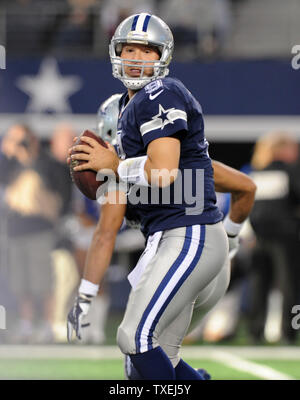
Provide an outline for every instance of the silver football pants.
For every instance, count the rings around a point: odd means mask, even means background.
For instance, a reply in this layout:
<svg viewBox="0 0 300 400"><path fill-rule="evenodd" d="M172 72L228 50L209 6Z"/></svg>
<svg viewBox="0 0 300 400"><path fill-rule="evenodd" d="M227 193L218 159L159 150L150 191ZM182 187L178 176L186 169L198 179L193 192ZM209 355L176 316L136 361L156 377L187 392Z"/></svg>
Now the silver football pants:
<svg viewBox="0 0 300 400"><path fill-rule="evenodd" d="M197 225L167 230L162 233L155 254L150 251L143 254L144 262L144 268L130 294L124 317L118 330L117 341L122 352L126 354L134 354L148 351L162 344L163 348L167 353L175 366L178 361L179 346L189 326L195 302L201 307L218 300L211 299L220 278L224 289L217 290L223 295L228 285L228 266L224 268L228 259L228 240L221 222L213 225Z"/></svg>

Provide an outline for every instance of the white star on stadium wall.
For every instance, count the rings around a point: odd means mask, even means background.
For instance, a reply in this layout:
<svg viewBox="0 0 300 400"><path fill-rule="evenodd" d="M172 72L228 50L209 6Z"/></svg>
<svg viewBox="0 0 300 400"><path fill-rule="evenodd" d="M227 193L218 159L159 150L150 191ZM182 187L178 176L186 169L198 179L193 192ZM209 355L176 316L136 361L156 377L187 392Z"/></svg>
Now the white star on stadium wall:
<svg viewBox="0 0 300 400"><path fill-rule="evenodd" d="M59 72L57 61L53 58L47 58L42 61L37 75L33 76L23 76L18 79L16 83L17 87L26 93L30 98L25 111L32 112L46 112L48 111L60 113L72 112L68 98L80 89L82 85L81 79L77 76L64 76Z"/></svg>

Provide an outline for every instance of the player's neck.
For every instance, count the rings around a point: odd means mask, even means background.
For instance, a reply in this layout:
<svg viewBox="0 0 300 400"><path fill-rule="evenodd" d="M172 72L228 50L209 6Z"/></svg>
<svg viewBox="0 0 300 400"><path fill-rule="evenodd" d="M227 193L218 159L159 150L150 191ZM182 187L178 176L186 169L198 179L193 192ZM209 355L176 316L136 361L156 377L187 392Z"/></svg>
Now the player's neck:
<svg viewBox="0 0 300 400"><path fill-rule="evenodd" d="M137 93L137 91L130 89L128 89L129 100L130 99Z"/></svg>

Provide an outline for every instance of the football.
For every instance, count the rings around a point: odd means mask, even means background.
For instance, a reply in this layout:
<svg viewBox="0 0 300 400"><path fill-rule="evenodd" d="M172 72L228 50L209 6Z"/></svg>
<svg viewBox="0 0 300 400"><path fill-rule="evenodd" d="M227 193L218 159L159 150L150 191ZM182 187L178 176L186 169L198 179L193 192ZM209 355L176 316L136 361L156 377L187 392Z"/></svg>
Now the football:
<svg viewBox="0 0 300 400"><path fill-rule="evenodd" d="M73 168L81 164L87 162L82 160L71 160L70 165L70 174L73 181L81 192L87 197L92 200L96 200L96 195L98 187L105 181L96 181L96 172L92 170L74 171ZM87 136L94 139L101 145L107 148L107 144L103 141L104 140L92 132L88 130L85 130L75 143L76 146L82 144L89 145L86 143L81 141L81 136ZM74 150L71 155L76 153Z"/></svg>

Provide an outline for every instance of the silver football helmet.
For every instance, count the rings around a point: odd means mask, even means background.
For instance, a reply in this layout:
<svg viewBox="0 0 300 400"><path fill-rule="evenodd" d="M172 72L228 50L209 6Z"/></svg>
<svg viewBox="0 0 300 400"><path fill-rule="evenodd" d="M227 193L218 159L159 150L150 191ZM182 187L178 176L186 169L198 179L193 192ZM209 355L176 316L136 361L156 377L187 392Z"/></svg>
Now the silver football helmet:
<svg viewBox="0 0 300 400"><path fill-rule="evenodd" d="M134 15L127 18L118 26L110 42L109 50L112 67L113 76L121 80L126 87L133 90L137 90L142 88L151 81L160 78L167 76L169 72L168 67L171 60L174 46L174 42L172 32L165 22L156 16L143 13ZM144 71L145 67L149 67L146 62L141 60L123 59L120 56L123 43L134 43L146 45L150 45L157 48L160 55L160 59L154 62L152 77L144 76ZM124 68L125 65L135 66L142 69L139 77L130 77L125 75Z"/></svg>
<svg viewBox="0 0 300 400"><path fill-rule="evenodd" d="M104 141L108 141L112 145L116 144L116 140L117 126L119 111L119 101L122 95L123 94L114 94L102 103L99 108L97 114L97 133Z"/></svg>

